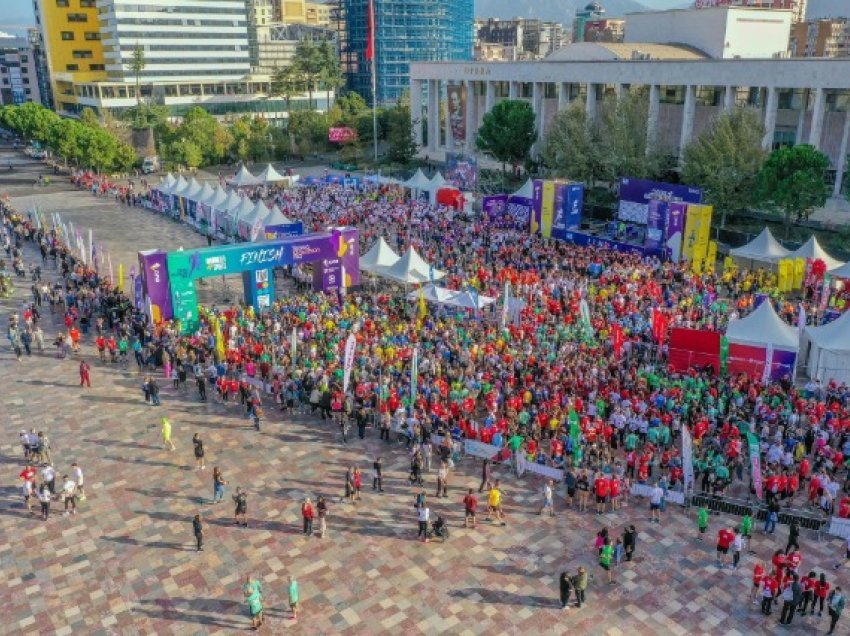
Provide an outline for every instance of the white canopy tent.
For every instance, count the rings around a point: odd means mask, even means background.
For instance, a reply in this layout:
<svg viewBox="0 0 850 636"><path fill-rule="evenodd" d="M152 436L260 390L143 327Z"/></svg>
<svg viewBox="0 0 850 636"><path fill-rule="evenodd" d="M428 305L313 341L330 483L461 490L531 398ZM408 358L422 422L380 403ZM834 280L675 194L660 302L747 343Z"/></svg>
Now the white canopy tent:
<svg viewBox="0 0 850 636"><path fill-rule="evenodd" d="M373 175L365 176L364 181L366 182L378 185L403 185L403 183L397 179L377 174Z"/></svg>
<svg viewBox="0 0 850 636"><path fill-rule="evenodd" d="M210 184L205 182L202 187L201 191L191 199L195 202L195 221L208 220L207 213L207 207L204 202L216 193Z"/></svg>
<svg viewBox="0 0 850 636"><path fill-rule="evenodd" d="M468 309L481 310L487 306L495 302L497 298L480 295L474 295L470 290L465 290L455 294L448 303L453 306Z"/></svg>
<svg viewBox="0 0 850 636"><path fill-rule="evenodd" d="M763 231L754 239L749 243L741 247L730 250L730 256L737 258L757 262L775 264L781 259L786 258L790 255L790 251L783 247L773 236L769 229L766 226Z"/></svg>
<svg viewBox="0 0 850 636"><path fill-rule="evenodd" d="M438 170L430 181L428 186L424 190L428 192L431 205L436 205L437 199L437 194L440 189L446 187L453 187L443 176Z"/></svg>
<svg viewBox="0 0 850 636"><path fill-rule="evenodd" d="M830 270L827 271L833 278L850 279L850 262L849 262Z"/></svg>
<svg viewBox="0 0 850 636"><path fill-rule="evenodd" d="M421 169L417 169L416 173L408 180L402 183L404 187L415 190L425 190L430 186L431 182L425 175Z"/></svg>
<svg viewBox="0 0 850 636"><path fill-rule="evenodd" d="M242 197L238 205L232 209L228 210L227 215L229 218L229 224L226 229L228 234L237 234L238 231L239 221L244 217L251 213L255 206L254 202L248 197Z"/></svg>
<svg viewBox="0 0 850 636"><path fill-rule="evenodd" d="M169 190L167 194L179 195L189 184L181 174L176 180Z"/></svg>
<svg viewBox="0 0 850 636"><path fill-rule="evenodd" d="M228 183L234 187L238 187L258 185L262 182L256 177L248 171L246 167L242 165L239 170L233 178L228 180Z"/></svg>
<svg viewBox="0 0 850 636"><path fill-rule="evenodd" d="M276 204L271 210L268 215L263 221L265 226L292 224L292 220L285 216Z"/></svg>
<svg viewBox="0 0 850 636"><path fill-rule="evenodd" d="M219 206L226 201L229 195L227 191L219 185L218 185L209 196L204 199L199 200L200 203L212 209Z"/></svg>
<svg viewBox="0 0 850 636"><path fill-rule="evenodd" d="M828 270L839 268L842 264L842 262L830 256L822 247L815 236L811 236L809 240L805 242L802 246L788 255L789 258L809 258L813 260L822 259L826 265Z"/></svg>
<svg viewBox="0 0 850 636"><path fill-rule="evenodd" d="M850 383L850 311L846 311L837 319L825 325L806 327L805 333L811 346L808 355L808 373L811 378L818 379L824 384L831 380Z"/></svg>
<svg viewBox="0 0 850 636"><path fill-rule="evenodd" d="M196 201L198 196L203 189L203 185L195 179L193 177L189 184L183 191L180 195L188 200Z"/></svg>
<svg viewBox="0 0 850 636"><path fill-rule="evenodd" d="M216 220L215 227L225 233L231 232L231 218L230 211L235 209L242 203L242 198L236 190L231 190L226 193L226 198L213 207Z"/></svg>
<svg viewBox="0 0 850 636"><path fill-rule="evenodd" d="M410 247L392 266L376 267L374 271L378 275L403 284L421 283L441 279L447 274L440 270L434 269L418 254L414 248Z"/></svg>
<svg viewBox="0 0 850 636"><path fill-rule="evenodd" d="M439 304L448 304L453 297L459 293L455 290L428 284L422 287L422 294L426 301ZM406 297L410 300L418 301L420 293L418 289L409 293Z"/></svg>
<svg viewBox="0 0 850 636"><path fill-rule="evenodd" d="M533 189L533 180L529 178L521 188L508 196L515 197L520 197L528 199L532 199L534 194Z"/></svg>
<svg viewBox="0 0 850 636"><path fill-rule="evenodd" d="M177 181L171 173L167 173L161 180L157 187L159 191L165 194L170 194L170 191L173 187Z"/></svg>
<svg viewBox="0 0 850 636"><path fill-rule="evenodd" d="M254 240L259 233L261 222L270 215L270 211L263 201L259 200L254 206L252 210L243 216L238 218L238 232L239 236L245 239ZM253 231L257 229L256 233Z"/></svg>
<svg viewBox="0 0 850 636"><path fill-rule="evenodd" d="M260 183L269 184L289 181L289 178L281 174L269 163L263 171L256 178Z"/></svg>
<svg viewBox="0 0 850 636"><path fill-rule="evenodd" d="M362 255L359 260L360 270L368 272L376 272L379 268L390 267L394 265L399 259L399 255L392 250L383 237L380 237L366 254Z"/></svg>
<svg viewBox="0 0 850 636"><path fill-rule="evenodd" d="M741 319L733 320L727 327L726 336L729 342L738 344L764 347L772 345L773 349L798 352L799 344L799 333L797 328L787 324L778 316L769 300L764 300L755 311Z"/></svg>

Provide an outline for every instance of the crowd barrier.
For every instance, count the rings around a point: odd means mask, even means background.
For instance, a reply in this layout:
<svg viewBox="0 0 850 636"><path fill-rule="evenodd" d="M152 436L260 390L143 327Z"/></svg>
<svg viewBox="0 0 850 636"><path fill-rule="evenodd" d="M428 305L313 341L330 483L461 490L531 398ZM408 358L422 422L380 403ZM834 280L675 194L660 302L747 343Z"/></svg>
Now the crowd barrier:
<svg viewBox="0 0 850 636"><path fill-rule="evenodd" d="M768 512L767 508L763 503L710 495L696 494L691 496L690 502L692 506L700 507L704 506L710 511L743 517L748 514L752 515L755 520L762 522L766 520ZM819 537L824 530L827 522L827 518L811 512L794 509L782 509L778 515L778 524L790 525L794 520L800 528L817 532Z"/></svg>
<svg viewBox="0 0 850 636"><path fill-rule="evenodd" d="M850 538L850 519L839 518L837 517L831 517L829 528L825 531L832 536L840 537L844 539Z"/></svg>
<svg viewBox="0 0 850 636"><path fill-rule="evenodd" d="M630 490L632 496L649 498L652 486L645 484L633 484ZM665 496L665 501L677 504L681 506L685 506L685 497L684 493L680 491L668 490Z"/></svg>

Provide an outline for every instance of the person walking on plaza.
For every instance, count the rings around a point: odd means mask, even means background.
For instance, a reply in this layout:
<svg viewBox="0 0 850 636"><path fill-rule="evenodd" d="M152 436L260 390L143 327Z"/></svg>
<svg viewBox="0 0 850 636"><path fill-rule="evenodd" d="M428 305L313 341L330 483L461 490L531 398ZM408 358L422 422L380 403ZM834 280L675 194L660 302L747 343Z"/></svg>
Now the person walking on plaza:
<svg viewBox="0 0 850 636"><path fill-rule="evenodd" d="M167 417L163 417L161 420L161 435L164 447L169 448L170 451L174 451L176 449L171 439L172 433L172 425Z"/></svg>
<svg viewBox="0 0 850 636"><path fill-rule="evenodd" d="M299 601L299 587L296 579L293 575L289 575L289 580L288 597L291 614L290 620L297 620L297 613Z"/></svg>
<svg viewBox="0 0 850 636"><path fill-rule="evenodd" d="M319 521L319 537L324 539L326 531L326 520L328 513L328 508L326 500L323 496L319 496L317 500L316 509Z"/></svg>
<svg viewBox="0 0 850 636"><path fill-rule="evenodd" d="M500 521L502 526L506 526L506 524L502 510L502 494L500 488L500 481L496 480L489 492L488 497L488 506L487 515L485 518L486 521L490 521L491 514L495 515L496 521Z"/></svg>
<svg viewBox="0 0 850 636"><path fill-rule="evenodd" d="M837 586L830 594L828 598L828 608L830 619L830 628L828 632L828 635L834 634L837 623L840 618L846 603L846 598L841 587Z"/></svg>
<svg viewBox="0 0 850 636"><path fill-rule="evenodd" d="M373 464L373 490L378 490L379 492L383 492L382 481L382 458L378 457Z"/></svg>
<svg viewBox="0 0 850 636"><path fill-rule="evenodd" d="M428 526L430 518L430 510L426 504L417 508L418 530L417 539L421 538L424 543L429 543L428 534Z"/></svg>
<svg viewBox="0 0 850 636"><path fill-rule="evenodd" d="M200 514L196 514L193 518L193 533L195 538L196 546L196 551L203 551L203 527Z"/></svg>
<svg viewBox="0 0 850 636"><path fill-rule="evenodd" d="M46 483L42 483L38 490L38 497L40 504L42 520L46 522L49 516L50 506L53 495Z"/></svg>
<svg viewBox="0 0 850 636"><path fill-rule="evenodd" d="M313 527L314 511L312 503L309 497L307 497L302 504L301 511L303 522L303 534L306 536L311 536L313 531Z"/></svg>
<svg viewBox="0 0 850 636"><path fill-rule="evenodd" d="M485 488L489 491L492 487L491 478L492 477L490 461L489 459L484 459L482 466L482 472L481 483L478 492L481 493L483 492Z"/></svg>
<svg viewBox="0 0 850 636"><path fill-rule="evenodd" d="M76 462L73 462L71 466L71 474L76 486L76 491L77 498L81 501L85 501L86 497L84 489L84 478L83 471Z"/></svg>
<svg viewBox="0 0 850 636"><path fill-rule="evenodd" d="M441 462L437 475L437 483L435 497L448 497L447 490L448 468L447 462Z"/></svg>
<svg viewBox="0 0 850 636"><path fill-rule="evenodd" d="M570 597L573 587L572 580L568 571L565 570L561 573L559 579L560 597L561 609L568 609Z"/></svg>
<svg viewBox="0 0 850 636"><path fill-rule="evenodd" d="M464 497L463 501L465 509L465 514L464 523L465 527L474 529L476 525L476 519L477 501L472 488L469 488L466 496Z"/></svg>
<svg viewBox="0 0 850 636"><path fill-rule="evenodd" d="M192 441L194 449L193 453L195 458L196 470L205 470L204 456L205 454L203 441L199 433L196 432L193 437Z"/></svg>
<svg viewBox="0 0 850 636"><path fill-rule="evenodd" d="M76 514L76 482L67 475L63 475L63 487L62 494L64 502L64 510L63 515Z"/></svg>
<svg viewBox="0 0 850 636"><path fill-rule="evenodd" d="M89 388L91 387L90 374L90 366L85 360L81 360L79 367L80 383L80 387L83 387L84 385Z"/></svg>
<svg viewBox="0 0 850 636"><path fill-rule="evenodd" d="M241 525L244 527L248 527L247 518L247 494L239 487L237 487L236 492L232 497L235 505L234 518L234 525Z"/></svg>
<svg viewBox="0 0 850 636"><path fill-rule="evenodd" d="M217 466L215 466L213 472L213 499L212 503L215 504L220 503L224 497L225 486L228 482L223 477L221 469Z"/></svg>
<svg viewBox="0 0 850 636"><path fill-rule="evenodd" d="M243 588L243 593L248 606L249 611L252 621L252 629L257 630L263 623L264 619L263 615L262 594L262 588L260 582L255 579L249 574L246 578L246 582Z"/></svg>
<svg viewBox="0 0 850 636"><path fill-rule="evenodd" d="M576 607L581 608L585 600L585 594L588 583L588 574L586 568L580 565L576 575L572 577L571 581L576 598Z"/></svg>
<svg viewBox="0 0 850 636"><path fill-rule="evenodd" d="M625 556L625 560L628 562L632 561L636 547L637 535L636 529L634 525L629 525L623 535L623 544Z"/></svg>
<svg viewBox="0 0 850 636"><path fill-rule="evenodd" d="M555 517L553 498L553 489L554 481L550 479L544 484L543 491L543 501L542 506L538 512L538 515L542 515L547 509L550 517Z"/></svg>

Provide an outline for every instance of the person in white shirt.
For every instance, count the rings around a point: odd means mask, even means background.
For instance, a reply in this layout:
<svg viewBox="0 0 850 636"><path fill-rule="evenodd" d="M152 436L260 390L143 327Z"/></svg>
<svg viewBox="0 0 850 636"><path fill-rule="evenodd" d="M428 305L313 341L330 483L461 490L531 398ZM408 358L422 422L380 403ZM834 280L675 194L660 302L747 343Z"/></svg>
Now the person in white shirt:
<svg viewBox="0 0 850 636"><path fill-rule="evenodd" d="M650 491L650 507L651 513L650 522L655 521L656 523L660 523L660 511L664 493L662 488L657 483Z"/></svg>
<svg viewBox="0 0 850 636"><path fill-rule="evenodd" d="M75 461L72 465L72 476L75 482L76 486L76 495L79 497L80 501L84 501L86 498L84 490L84 480L83 473L81 469Z"/></svg>
<svg viewBox="0 0 850 636"><path fill-rule="evenodd" d="M76 513L76 482L67 475L63 475L64 484L63 485L62 495L64 500L64 507L65 509L63 515L65 516Z"/></svg>
<svg viewBox="0 0 850 636"><path fill-rule="evenodd" d="M740 559L742 549L743 551L744 541L740 529L736 529L735 534L732 545L733 551L733 569L737 569Z"/></svg>
<svg viewBox="0 0 850 636"><path fill-rule="evenodd" d="M419 528L417 538L421 537L426 544L429 541L428 536L428 525L430 517L430 509L426 506L420 506L417 510Z"/></svg>
<svg viewBox="0 0 850 636"><path fill-rule="evenodd" d="M50 464L47 464L42 467L41 474L42 481L46 486L48 488L51 495L55 494L55 479L56 475L55 470Z"/></svg>
<svg viewBox="0 0 850 636"><path fill-rule="evenodd" d="M52 494L47 485L48 484L42 484L38 491L38 496L41 508L42 520L46 521L49 515L50 505L52 497Z"/></svg>
<svg viewBox="0 0 850 636"><path fill-rule="evenodd" d="M548 509L550 517L555 517L553 501L553 480L548 480L545 484L543 490L543 505L537 515L542 515L544 511Z"/></svg>

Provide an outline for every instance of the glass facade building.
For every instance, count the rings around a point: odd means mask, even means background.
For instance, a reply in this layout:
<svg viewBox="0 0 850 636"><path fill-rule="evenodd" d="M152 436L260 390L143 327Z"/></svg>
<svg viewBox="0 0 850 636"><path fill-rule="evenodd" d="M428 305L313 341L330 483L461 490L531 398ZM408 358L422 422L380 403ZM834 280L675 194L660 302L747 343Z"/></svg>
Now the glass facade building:
<svg viewBox="0 0 850 636"><path fill-rule="evenodd" d="M377 80L377 96L379 104L389 104L397 100L409 87L409 63L425 61L464 61L473 59L474 0L373 0L376 26L375 49ZM372 100L371 67L366 59L368 0L344 0L350 65L348 75L349 87L357 92L371 104Z"/></svg>

